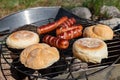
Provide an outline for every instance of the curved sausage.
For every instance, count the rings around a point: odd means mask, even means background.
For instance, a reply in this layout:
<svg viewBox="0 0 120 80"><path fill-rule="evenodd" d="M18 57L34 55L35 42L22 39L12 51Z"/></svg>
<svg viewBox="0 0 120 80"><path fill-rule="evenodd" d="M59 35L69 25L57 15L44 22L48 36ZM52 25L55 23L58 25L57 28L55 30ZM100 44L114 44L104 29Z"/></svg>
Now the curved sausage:
<svg viewBox="0 0 120 80"><path fill-rule="evenodd" d="M64 26L57 29L56 30L56 35L58 35L64 32L74 29L79 28L81 30L84 28L80 25L72 25L74 26L66 27Z"/></svg>
<svg viewBox="0 0 120 80"><path fill-rule="evenodd" d="M60 38L49 35L47 35L43 37L43 42L44 42L52 46L56 47L60 49L64 49L68 48L69 44L69 41L65 39Z"/></svg>
<svg viewBox="0 0 120 80"><path fill-rule="evenodd" d="M74 17L73 17L71 18L70 18L60 25L60 27L67 27L71 26L76 23L76 21Z"/></svg>
<svg viewBox="0 0 120 80"><path fill-rule="evenodd" d="M44 34L49 32L55 29L69 18L66 16L65 16L61 18L55 22L50 23L39 27L37 29L38 34Z"/></svg>
<svg viewBox="0 0 120 80"><path fill-rule="evenodd" d="M76 38L82 35L82 29L76 28L71 30L70 30L62 33L58 35L58 37L69 40L75 38Z"/></svg>

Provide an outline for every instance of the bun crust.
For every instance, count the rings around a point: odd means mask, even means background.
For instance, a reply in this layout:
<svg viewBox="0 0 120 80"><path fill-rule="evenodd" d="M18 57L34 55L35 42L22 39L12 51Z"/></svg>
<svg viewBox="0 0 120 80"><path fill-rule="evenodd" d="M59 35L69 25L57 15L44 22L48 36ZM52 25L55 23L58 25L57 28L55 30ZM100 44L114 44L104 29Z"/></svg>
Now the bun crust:
<svg viewBox="0 0 120 80"><path fill-rule="evenodd" d="M72 51L73 49L73 54L75 57L87 62L98 63L102 62L101 61L101 59L106 58L107 58L108 54L107 46L105 42L99 39L95 38L80 38L82 39L78 39L78 40L74 42L73 47Z"/></svg>
<svg viewBox="0 0 120 80"><path fill-rule="evenodd" d="M23 49L29 46L30 45L35 44L39 42L39 37L37 33L30 31L24 30L20 30L22 31L17 31L12 33L12 34L7 37L6 42L7 46L11 48L18 49Z"/></svg>
<svg viewBox="0 0 120 80"><path fill-rule="evenodd" d="M24 49L20 55L20 59L21 63L25 65L25 67L31 68L34 69L42 69L46 68L50 66L54 63L59 60L60 56L59 55L59 50L58 52L57 48L53 47L51 47L47 44L43 43L38 43L40 44L35 44L28 47Z"/></svg>
<svg viewBox="0 0 120 80"><path fill-rule="evenodd" d="M89 26L91 27L86 27L83 32L83 37L97 38L104 40L109 40L113 39L113 34L114 36L113 30L108 26L100 24L96 24L98 25Z"/></svg>

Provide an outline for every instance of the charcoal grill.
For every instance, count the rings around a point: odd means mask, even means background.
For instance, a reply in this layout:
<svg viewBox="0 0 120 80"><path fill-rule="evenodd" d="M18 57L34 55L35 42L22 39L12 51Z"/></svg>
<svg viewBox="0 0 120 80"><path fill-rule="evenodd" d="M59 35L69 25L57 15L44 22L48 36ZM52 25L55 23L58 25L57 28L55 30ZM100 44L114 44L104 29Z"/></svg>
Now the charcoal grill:
<svg viewBox="0 0 120 80"><path fill-rule="evenodd" d="M109 54L107 59L103 59L101 63L97 64L88 63L82 62L79 60L78 60L72 56L72 46L73 42L77 39L72 39L70 42L70 47L66 50L60 50L61 57L59 61L54 64L46 69L40 70L34 70L24 67L25 66L21 64L19 60L19 54L15 53L13 53L6 48L5 44L5 40L4 38L1 42L0 40L1 46L0 44L1 62L1 69L4 76L6 80L7 80L7 77L11 76L11 75L18 80L22 80L23 78L28 77L28 79L37 80L41 79L56 80L76 80L81 78L82 77L78 77L79 75L76 77L74 73L76 72L80 72L84 71L84 78L86 78L86 80L88 80L88 76L94 75L95 74L103 70L119 63L120 63L120 43L120 33L117 29L117 31L115 31L115 35L113 39L114 40L110 40L104 41L107 43L108 49ZM90 25L96 24L95 22L88 20L80 18L77 16L62 8L53 9L55 8L52 9L52 14L54 11L54 17L53 15L49 15L48 18L41 19L32 21L28 23L20 24L17 27L16 25L13 27L12 28L8 27L3 29L4 31L7 30L9 30L9 33L8 32L5 34L9 34L12 30L13 32L13 28L15 29L16 28L27 25L31 25L38 26L52 22L57 20L63 16L74 17L77 21L77 23L79 23L85 27L89 26ZM95 71L88 74L86 73L89 69L90 70L94 68L98 68L99 69ZM4 18L0 21L0 25L4 20L9 20L10 19L8 18L12 16L8 16ZM12 14L13 17L19 13L14 13L16 14ZM8 67L3 67L4 65L8 65ZM4 25L6 25L4 21L4 23L2 27L2 29ZM67 75L64 77L60 77L64 75ZM49 34L53 35L55 34L51 33ZM6 71L9 71L9 73L6 73ZM43 8L39 8L42 9L43 12ZM14 24L16 23L12 23L12 25ZM17 75L18 73L19 75L19 76ZM20 11L19 14L21 13ZM24 12L23 10L22 12ZM6 21L8 22L10 21Z"/></svg>

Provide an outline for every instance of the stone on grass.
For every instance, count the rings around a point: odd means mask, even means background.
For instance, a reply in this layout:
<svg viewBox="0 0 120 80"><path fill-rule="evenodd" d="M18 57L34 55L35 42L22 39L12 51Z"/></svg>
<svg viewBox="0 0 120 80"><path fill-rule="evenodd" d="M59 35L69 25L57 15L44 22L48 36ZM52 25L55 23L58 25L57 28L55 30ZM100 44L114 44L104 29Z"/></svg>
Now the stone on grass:
<svg viewBox="0 0 120 80"><path fill-rule="evenodd" d="M92 14L91 13L89 9L85 7L76 7L72 9L71 12L76 15L80 17L81 18L87 19L91 19Z"/></svg>
<svg viewBox="0 0 120 80"><path fill-rule="evenodd" d="M111 17L120 17L120 13L119 9L114 6L107 6L105 5L101 7L100 13L102 14L106 14Z"/></svg>

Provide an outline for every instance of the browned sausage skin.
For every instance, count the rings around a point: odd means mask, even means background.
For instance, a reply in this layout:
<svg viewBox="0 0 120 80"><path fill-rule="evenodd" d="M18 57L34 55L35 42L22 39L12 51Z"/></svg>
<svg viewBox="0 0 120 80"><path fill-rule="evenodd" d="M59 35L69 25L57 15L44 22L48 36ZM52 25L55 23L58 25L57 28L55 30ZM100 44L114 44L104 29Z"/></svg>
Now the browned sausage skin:
<svg viewBox="0 0 120 80"><path fill-rule="evenodd" d="M71 26L76 23L76 21L74 17L73 17L71 18L70 18L60 25L60 27L67 27Z"/></svg>
<svg viewBox="0 0 120 80"><path fill-rule="evenodd" d="M74 29L79 28L81 30L82 30L82 26L80 25L72 25L74 26L66 27L64 26L57 29L56 30L56 35L58 35L64 32Z"/></svg>
<svg viewBox="0 0 120 80"><path fill-rule="evenodd" d="M59 26L56 30L56 33L57 35L63 32L65 31L63 30L67 31L72 25L76 23L76 22L75 18L71 17L73 18L70 18Z"/></svg>
<svg viewBox="0 0 120 80"><path fill-rule="evenodd" d="M70 30L68 30L58 35L57 36L61 38L69 40L75 38L76 38L82 35L82 31L83 27L81 26L76 26L76 27Z"/></svg>
<svg viewBox="0 0 120 80"><path fill-rule="evenodd" d="M47 35L43 37L43 42L44 42L52 46L56 47L60 49L67 49L69 45L69 41L65 39L60 38L49 35Z"/></svg>
<svg viewBox="0 0 120 80"><path fill-rule="evenodd" d="M69 18L66 16L65 16L61 18L55 22L50 23L39 27L37 29L38 34L44 34L49 32L55 29Z"/></svg>

